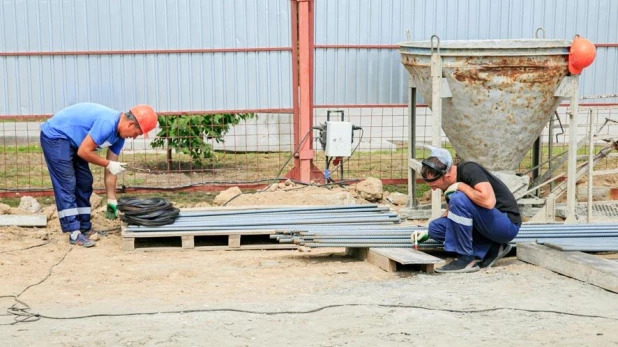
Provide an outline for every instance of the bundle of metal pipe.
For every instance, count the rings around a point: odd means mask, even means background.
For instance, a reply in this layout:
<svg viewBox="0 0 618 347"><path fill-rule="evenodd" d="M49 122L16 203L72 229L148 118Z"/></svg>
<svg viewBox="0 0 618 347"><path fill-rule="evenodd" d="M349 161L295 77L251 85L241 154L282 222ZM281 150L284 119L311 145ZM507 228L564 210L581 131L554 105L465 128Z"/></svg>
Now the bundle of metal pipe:
<svg viewBox="0 0 618 347"><path fill-rule="evenodd" d="M388 208L371 205L324 206L284 208L232 210L215 211L211 210L195 211L181 211L174 223L168 225L156 227L148 227L131 225L127 227L127 231L136 232L214 231L231 230L252 230L287 231L296 230L300 231L307 230L309 226L324 225L330 228L339 229L341 225L352 224L361 227L374 227L384 225L391 225L400 222L399 216Z"/></svg>
<svg viewBox="0 0 618 347"><path fill-rule="evenodd" d="M425 228L420 226L366 226L358 227L350 225L335 228L328 226L309 226L305 231L282 231L270 236L282 243L293 243L309 247L413 247L410 236L413 231ZM618 225L614 224L524 224L521 228L519 234L511 243L531 242L546 243L565 247L565 249L572 250L608 251L618 251ZM440 248L443 244L431 240L418 245L422 249Z"/></svg>

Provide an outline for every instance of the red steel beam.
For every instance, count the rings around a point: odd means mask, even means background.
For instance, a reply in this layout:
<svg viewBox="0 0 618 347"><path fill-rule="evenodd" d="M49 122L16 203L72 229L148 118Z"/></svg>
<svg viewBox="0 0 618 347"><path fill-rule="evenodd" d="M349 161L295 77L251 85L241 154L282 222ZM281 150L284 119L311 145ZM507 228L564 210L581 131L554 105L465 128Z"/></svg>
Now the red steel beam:
<svg viewBox="0 0 618 347"><path fill-rule="evenodd" d="M356 44L358 45L350 44L317 44L313 47L323 49L398 49L399 47L398 45L378 44ZM618 43L598 43L594 47L601 48L614 47L618 47Z"/></svg>
<svg viewBox="0 0 618 347"><path fill-rule="evenodd" d="M201 49L172 49L138 50L112 50L90 51L47 51L15 52L0 52L0 56L71 56L94 55L124 55L147 54L185 54L208 53L228 53L251 52L291 51L294 49L291 47L252 47L248 48L215 48L209 49L205 48Z"/></svg>
<svg viewBox="0 0 618 347"><path fill-rule="evenodd" d="M192 115L222 114L237 113L256 113L291 114L294 110L291 108L282 108L278 109L247 109L225 110L212 110L190 111L173 111L157 112L157 115L162 116ZM49 119L53 114L24 115L12 115L0 115L0 120L11 120L15 119L20 120L42 120Z"/></svg>
<svg viewBox="0 0 618 347"><path fill-rule="evenodd" d="M314 108L406 108L409 106L406 104L324 104L320 105L314 105ZM579 103L579 105L584 107L589 106L601 106L599 107L608 106L618 106L618 103ZM418 104L415 106L421 108L428 107L426 104ZM559 106L565 107L569 106L569 104L560 104Z"/></svg>
<svg viewBox="0 0 618 347"><path fill-rule="evenodd" d="M317 49L397 49L400 47L396 45L386 45L370 44L348 45L325 44L316 44L314 47Z"/></svg>
<svg viewBox="0 0 618 347"><path fill-rule="evenodd" d="M226 110L212 110L190 111L173 111L157 112L157 114L163 116L186 115L199 115L210 114L233 113L256 113L291 114L295 112L295 108L281 108L279 109L248 109ZM313 105L313 108L408 108L407 104L326 104L324 105ZM41 114L27 115L10 114L6 115L0 115L0 120L44 120L50 118L53 114ZM579 105L583 107L602 107L607 106L609 107L618 106L618 103L580 103ZM423 108L428 106L425 104L417 104L417 107ZM570 104L561 104L559 106L568 107ZM293 145L298 146L297 141ZM298 105L295 106L297 109Z"/></svg>
<svg viewBox="0 0 618 347"><path fill-rule="evenodd" d="M227 53L250 52L290 51L295 51L297 47L250 47L246 48L217 48L185 49L164 49L142 50L112 50L90 51L39 51L17 52L0 52L0 56L70 56L93 55L124 55L147 54L188 54L211 53ZM311 45L317 49L398 49L398 45L372 44L346 45L325 44ZM594 45L598 48L609 48L618 47L618 43L598 43ZM313 0L291 0L301 2L309 2L313 3ZM312 10L309 17L313 18L313 12ZM309 38L313 39L313 33L311 33ZM313 22L310 26L313 27Z"/></svg>

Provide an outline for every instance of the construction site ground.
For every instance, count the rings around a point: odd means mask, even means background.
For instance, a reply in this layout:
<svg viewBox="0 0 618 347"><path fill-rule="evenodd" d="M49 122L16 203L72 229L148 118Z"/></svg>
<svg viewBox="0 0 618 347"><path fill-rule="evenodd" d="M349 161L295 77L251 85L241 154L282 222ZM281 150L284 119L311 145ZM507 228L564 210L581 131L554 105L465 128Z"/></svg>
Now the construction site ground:
<svg viewBox="0 0 618 347"><path fill-rule="evenodd" d="M0 296L20 295L18 299L30 306L30 312L40 314L39 320L14 324L14 316L0 316L0 344L4 346L359 346L522 346L603 346L618 345L618 294L519 261L512 256L500 260L495 267L468 274L428 274L412 271L388 273L373 265L345 256L344 248L301 250L248 251L150 250L122 251L120 234L100 238L96 247L88 249L69 245L67 235L61 233L57 218L49 220L47 228L0 228ZM321 189L268 192L236 198L228 205L280 205L341 204L343 200L359 198L345 191ZM110 228L118 223L105 220L102 206L95 211L93 221L97 228ZM2 310L16 303L11 297L0 298Z"/></svg>

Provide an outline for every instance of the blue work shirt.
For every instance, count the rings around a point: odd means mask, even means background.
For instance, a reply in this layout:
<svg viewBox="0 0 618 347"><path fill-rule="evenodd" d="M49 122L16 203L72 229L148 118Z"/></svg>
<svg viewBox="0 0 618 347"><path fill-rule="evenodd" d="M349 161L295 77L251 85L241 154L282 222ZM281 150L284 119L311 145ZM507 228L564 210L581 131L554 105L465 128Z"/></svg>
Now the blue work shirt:
<svg viewBox="0 0 618 347"><path fill-rule="evenodd" d="M119 137L117 130L121 112L117 111L96 103L78 103L63 109L55 114L48 120L41 125L41 130L49 139L68 139L72 147L77 149L89 134L97 145L97 149L105 148L109 148L114 154L119 155L124 145L125 139Z"/></svg>

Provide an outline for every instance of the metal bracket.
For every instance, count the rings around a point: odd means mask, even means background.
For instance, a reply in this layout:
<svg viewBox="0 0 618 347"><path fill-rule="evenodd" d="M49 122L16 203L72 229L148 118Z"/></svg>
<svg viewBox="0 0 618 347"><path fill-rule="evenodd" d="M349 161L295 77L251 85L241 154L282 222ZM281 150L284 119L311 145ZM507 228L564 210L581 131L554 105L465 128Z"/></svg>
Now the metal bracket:
<svg viewBox="0 0 618 347"><path fill-rule="evenodd" d="M448 82L446 78L442 78L442 83L440 91L440 97L443 98L452 98L452 93L449 86Z"/></svg>
<svg viewBox="0 0 618 347"><path fill-rule="evenodd" d="M578 81L577 76L566 76L561 82L554 94L555 97L569 98L577 94L578 90Z"/></svg>
<svg viewBox="0 0 618 347"><path fill-rule="evenodd" d="M412 76L412 74L409 74L408 79L408 87L411 88L418 88L418 87L415 81Z"/></svg>

